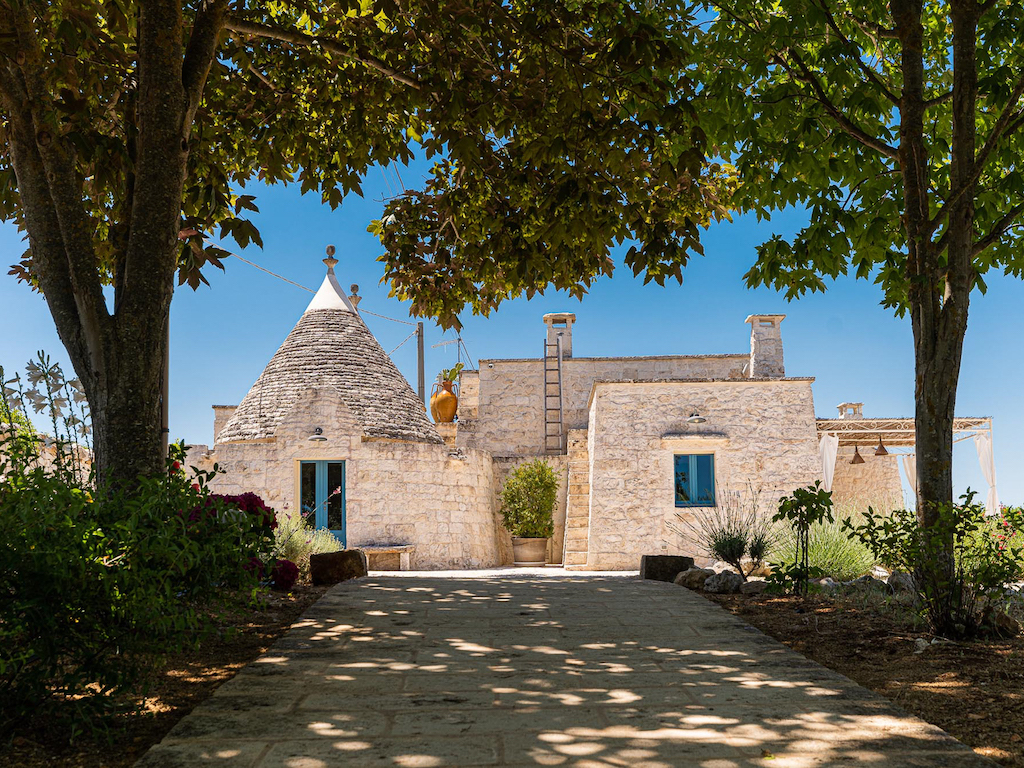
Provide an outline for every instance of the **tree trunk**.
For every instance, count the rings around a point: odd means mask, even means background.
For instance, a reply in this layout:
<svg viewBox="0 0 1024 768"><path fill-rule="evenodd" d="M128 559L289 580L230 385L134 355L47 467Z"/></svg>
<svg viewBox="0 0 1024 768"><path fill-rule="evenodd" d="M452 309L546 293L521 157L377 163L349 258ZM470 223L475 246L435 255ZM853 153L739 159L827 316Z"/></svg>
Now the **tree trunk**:
<svg viewBox="0 0 1024 768"><path fill-rule="evenodd" d="M106 348L105 370L85 387L92 411L94 455L98 483L131 484L141 475L154 475L163 471L165 462L162 423L162 390L164 350L167 343L166 325L170 301L166 309L156 306L143 317L123 318L111 330Z"/></svg>
<svg viewBox="0 0 1024 768"><path fill-rule="evenodd" d="M919 2L894 2L894 16L902 32L904 89L901 112L901 161L906 201L905 220L908 236L909 298L915 343L915 420L917 463L917 514L923 537L931 541L925 561L919 563L917 576L925 591L932 631L947 638L958 634L954 621L955 590L952 530L944 531L937 541L935 529L945 508L949 515L953 501L952 474L953 422L971 288L975 279L972 258L974 227L977 67L975 58L978 8L972 0L951 3L953 43L952 135L948 211L939 244L931 239L936 228L929 199L928 155L923 140L924 95L921 50L921 7ZM940 244L945 240L945 261Z"/></svg>

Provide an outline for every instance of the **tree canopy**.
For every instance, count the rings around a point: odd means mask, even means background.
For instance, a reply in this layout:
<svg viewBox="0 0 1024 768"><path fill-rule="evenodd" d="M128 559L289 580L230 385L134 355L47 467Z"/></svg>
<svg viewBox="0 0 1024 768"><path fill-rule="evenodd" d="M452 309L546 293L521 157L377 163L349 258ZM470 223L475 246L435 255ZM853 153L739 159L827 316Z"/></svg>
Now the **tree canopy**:
<svg viewBox="0 0 1024 768"><path fill-rule="evenodd" d="M464 302L484 312L509 295L533 290L541 279L580 293L589 281L610 269L608 246L628 238L638 241L629 263L655 281L679 276L687 251L699 249L698 226L721 212L716 184L729 179L704 161L703 137L690 104L695 87L686 75L688 40L674 33L688 18L681 4L587 0L553 2L337 0L197 0L3 0L0 4L0 106L6 151L0 158L0 214L26 230L30 247L12 272L42 290L93 408L98 469L114 463L121 478L159 470L160 375L174 276L196 288L209 265L224 268L215 236L261 244L250 213L258 209L250 182L294 183L336 208L372 165L407 161L418 153L437 160L429 184L392 202L380 231L389 248L387 276L400 296L413 298L413 309L453 325Z"/></svg>
<svg viewBox="0 0 1024 768"><path fill-rule="evenodd" d="M1024 91L1024 5L1007 0L987 2L851 2L847 0L787 0L770 4L751 2L713 3L717 18L702 37L708 66L703 69L704 97L697 107L716 150L736 166L740 182L733 203L764 218L787 206L802 205L809 211L809 224L790 240L774 236L759 248L757 263L747 275L750 285L770 284L791 297L826 289L826 279L848 274L877 282L883 291L885 304L902 314L909 309L911 240L920 239L939 273L947 272L950 214L966 194L974 207L968 281L984 291L984 275L993 268L1020 276L1024 267L1019 226L1024 208L1024 177L1019 162L1024 153L1022 95ZM977 14L977 39L955 39L957 10ZM975 106L969 115L978 142L953 130L969 101ZM956 182L954 165L965 152L971 168L962 181ZM907 205L914 205L922 218L918 229L908 229ZM968 47L970 61L955 61L954 41ZM909 45L919 46L920 60L915 68L907 60ZM903 176L914 170L911 185Z"/></svg>

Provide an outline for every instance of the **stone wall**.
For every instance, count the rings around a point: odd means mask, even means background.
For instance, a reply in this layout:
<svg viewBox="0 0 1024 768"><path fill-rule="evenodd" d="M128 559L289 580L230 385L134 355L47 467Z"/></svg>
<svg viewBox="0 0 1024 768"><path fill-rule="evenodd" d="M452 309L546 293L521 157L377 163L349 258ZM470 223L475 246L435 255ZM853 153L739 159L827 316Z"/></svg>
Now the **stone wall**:
<svg viewBox="0 0 1024 768"><path fill-rule="evenodd" d="M904 506L902 482L899 467L900 458L896 455L875 456L873 447L860 447L860 455L864 460L864 464L849 464L855 452L853 448L844 446L839 449L834 472L832 490L834 503L840 516L845 516L853 512L863 512L871 505L878 511L890 511Z"/></svg>
<svg viewBox="0 0 1024 768"><path fill-rule="evenodd" d="M717 485L720 489L742 491L750 486L762 490L762 497L777 497L820 477L813 401L810 379L784 379L772 381L625 383L598 384L591 401L589 424L590 500L588 569L636 569L643 554L698 554L680 519L693 519L694 509L674 507L674 454L714 453ZM704 424L690 425L686 418L696 409L708 419Z"/></svg>
<svg viewBox="0 0 1024 768"><path fill-rule="evenodd" d="M189 462L208 468L216 460L227 473L217 477L211 486L219 493L257 492L278 512L297 512L300 460L337 460L346 462L346 515L348 547L378 543L415 544L410 567L418 569L492 567L499 561L492 494L493 469L490 455L471 449L456 450L442 444L375 440L365 441L360 428L334 389L311 390L280 424L272 440L216 444L212 452L189 454ZM310 442L308 438L314 426L323 426L325 442Z"/></svg>
<svg viewBox="0 0 1024 768"><path fill-rule="evenodd" d="M544 453L543 362L540 358L531 360L481 360L479 371L463 371L460 377L461 388L459 406L459 445L487 450L497 456L534 456ZM720 379L741 379L750 360L748 353L731 355L642 357L638 358L571 358L563 361L563 414L565 430L588 427L588 401L595 382L601 380Z"/></svg>

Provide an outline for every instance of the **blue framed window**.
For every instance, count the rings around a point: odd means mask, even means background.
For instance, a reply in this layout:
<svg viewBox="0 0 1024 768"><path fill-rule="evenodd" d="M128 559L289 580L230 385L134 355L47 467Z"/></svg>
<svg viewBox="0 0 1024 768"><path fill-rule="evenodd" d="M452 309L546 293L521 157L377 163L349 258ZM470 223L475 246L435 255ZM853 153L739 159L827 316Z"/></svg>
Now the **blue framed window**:
<svg viewBox="0 0 1024 768"><path fill-rule="evenodd" d="M676 454L674 458L675 507L715 507L715 487L714 454Z"/></svg>
<svg viewBox="0 0 1024 768"><path fill-rule="evenodd" d="M345 461L301 461L300 466L300 481L299 496L302 513L306 523L312 527L329 529L340 542L342 546L346 546L345 487Z"/></svg>

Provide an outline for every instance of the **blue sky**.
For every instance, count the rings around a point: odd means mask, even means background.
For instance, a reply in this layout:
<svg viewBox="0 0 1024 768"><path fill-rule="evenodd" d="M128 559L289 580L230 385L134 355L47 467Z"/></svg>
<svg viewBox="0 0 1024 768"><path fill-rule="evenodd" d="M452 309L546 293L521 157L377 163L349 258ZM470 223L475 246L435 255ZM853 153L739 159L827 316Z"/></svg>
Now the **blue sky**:
<svg viewBox="0 0 1024 768"><path fill-rule="evenodd" d="M913 351L910 325L879 305L880 291L871 283L847 278L836 282L827 292L788 303L771 289L746 289L741 278L755 258L755 246L775 233L787 236L802 224L803 214L793 211L759 224L750 216L712 227L704 236L706 256L694 258L685 271L683 286L645 286L624 267L596 284L581 303L557 292L509 302L489 318L464 316L463 338L473 358L538 357L543 339L542 314L553 311L575 311L574 352L576 356L743 352L749 350L749 327L742 322L749 313L783 312L789 315L782 326L787 374L813 377L816 414L831 417L839 401L864 401L865 416L913 416ZM212 443L212 404L237 404L298 319L312 295L231 258L226 273L208 271L209 287L177 289L172 307L170 435L197 443ZM324 246L336 244L341 284L359 283L363 309L409 321L407 306L387 297L377 240L365 231L397 180L376 169L366 178L364 198L351 196L334 212L314 195L300 196L297 187L250 188L262 212L254 217L265 242L262 250L252 246L240 255L315 290L324 276ZM1024 369L1017 317L1024 302L1024 281L990 275L988 296L974 293L958 398L957 415L994 417L994 445L1000 495L1004 503L1024 503L1024 479L1016 473L1024 454L1019 437L1024 424L1018 391ZM17 262L25 246L13 225L0 225L0 320L0 366L17 370L41 348L63 363L67 360L43 299L6 274L6 266ZM455 346L430 346L455 337L427 320L426 363L428 387L439 369L455 364ZM969 486L982 492L985 486L971 441L955 449L954 468L957 493ZM367 323L388 353L408 335L412 327L365 315ZM402 372L415 384L417 352L412 338L392 355ZM414 167L401 172L410 188L420 182Z"/></svg>

